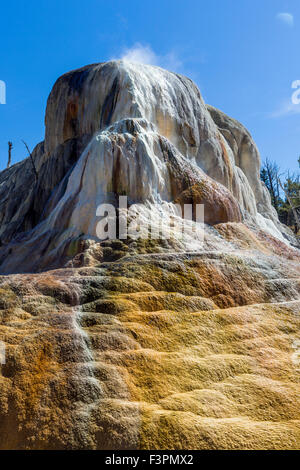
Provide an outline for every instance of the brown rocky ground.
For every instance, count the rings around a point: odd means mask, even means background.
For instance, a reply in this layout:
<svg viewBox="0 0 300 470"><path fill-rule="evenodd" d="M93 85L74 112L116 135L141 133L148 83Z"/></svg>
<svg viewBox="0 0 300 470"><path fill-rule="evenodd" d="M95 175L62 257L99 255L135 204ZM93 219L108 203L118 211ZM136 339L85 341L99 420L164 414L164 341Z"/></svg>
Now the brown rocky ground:
<svg viewBox="0 0 300 470"><path fill-rule="evenodd" d="M78 266L41 273L0 276L0 340L5 343L6 361L1 367L0 406L0 449L295 449L300 447L300 369L296 348L299 343L300 283L299 254L270 236L249 230L245 225L233 223L216 226L219 234L237 247L230 253L214 251L194 254L184 253L152 253L151 246L138 246L135 253L124 253L116 248L118 244L103 249L106 253L101 262L94 262L95 266Z"/></svg>

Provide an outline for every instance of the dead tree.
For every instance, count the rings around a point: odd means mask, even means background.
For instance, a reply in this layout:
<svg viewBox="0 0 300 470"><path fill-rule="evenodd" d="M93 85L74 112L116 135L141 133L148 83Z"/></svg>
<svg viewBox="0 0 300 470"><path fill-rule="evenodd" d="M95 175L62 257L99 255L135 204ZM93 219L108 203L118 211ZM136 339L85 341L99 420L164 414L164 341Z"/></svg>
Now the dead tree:
<svg viewBox="0 0 300 470"><path fill-rule="evenodd" d="M29 154L32 164L33 169L35 176L36 181L38 181L38 175L34 161L33 157L28 146L24 140L22 140L22 141L26 148Z"/></svg>
<svg viewBox="0 0 300 470"><path fill-rule="evenodd" d="M284 192L287 200L291 208L292 212L294 216L295 222L295 232L297 235L297 232L300 226L300 222L299 217L297 212L297 208L294 205L292 200L289 195L288 191L286 190L279 177L278 178L278 182L281 188Z"/></svg>
<svg viewBox="0 0 300 470"><path fill-rule="evenodd" d="M12 142L9 141L8 144L8 157L7 168L9 168L11 164L11 153L13 146Z"/></svg>

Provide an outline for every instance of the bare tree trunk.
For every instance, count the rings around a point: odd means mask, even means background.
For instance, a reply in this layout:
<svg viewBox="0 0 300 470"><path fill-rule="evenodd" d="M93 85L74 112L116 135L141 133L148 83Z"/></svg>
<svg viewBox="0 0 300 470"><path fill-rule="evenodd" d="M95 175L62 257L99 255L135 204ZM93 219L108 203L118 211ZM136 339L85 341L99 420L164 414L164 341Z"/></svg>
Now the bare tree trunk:
<svg viewBox="0 0 300 470"><path fill-rule="evenodd" d="M281 188L284 192L288 202L289 202L292 211L294 216L295 222L295 232L297 235L298 230L300 227L300 222L297 211L293 204L293 203L288 193L282 184L280 178L278 178L278 181Z"/></svg>
<svg viewBox="0 0 300 470"><path fill-rule="evenodd" d="M277 168L274 163L273 165L267 158L265 165L269 180L270 190L272 201L275 208L278 214L278 193L276 194L275 188L278 172Z"/></svg>
<svg viewBox="0 0 300 470"><path fill-rule="evenodd" d="M28 152L31 159L33 169L35 176L36 181L38 181L38 175L35 165L33 157L28 146L24 140L22 140L22 141L26 148Z"/></svg>
<svg viewBox="0 0 300 470"><path fill-rule="evenodd" d="M9 168L11 164L11 153L13 146L12 142L9 141L8 144L8 157L7 168Z"/></svg>

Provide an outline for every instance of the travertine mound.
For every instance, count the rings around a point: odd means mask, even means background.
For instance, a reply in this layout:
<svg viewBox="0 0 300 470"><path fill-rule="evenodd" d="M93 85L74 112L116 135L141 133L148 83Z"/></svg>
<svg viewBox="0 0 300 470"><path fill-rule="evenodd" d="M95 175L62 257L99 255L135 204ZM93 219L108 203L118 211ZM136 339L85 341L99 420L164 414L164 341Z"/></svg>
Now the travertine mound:
<svg viewBox="0 0 300 470"><path fill-rule="evenodd" d="M9 273L63 266L71 259L65 255L72 240L96 240L96 210L99 204L109 202L117 204L117 195L127 194L130 204L179 203L196 198L197 202L206 204L206 222L212 225L222 222L240 222L242 218L282 239L290 236L278 220L271 205L270 198L259 177L260 159L257 149L249 133L237 122L205 104L197 87L191 80L159 68L120 61L92 65L66 74L57 80L49 97L47 107L45 141L35 148L33 155L38 174L36 180L30 158L0 173L0 272ZM191 190L194 196L186 194Z"/></svg>
<svg viewBox="0 0 300 470"><path fill-rule="evenodd" d="M86 67L62 76L56 83L48 99L45 140L32 152L39 178L34 175L31 160L27 159L0 173L0 428L0 449L297 449L300 445L300 346L300 254L291 235L279 222L271 206L269 195L259 179L260 155L248 131L239 123L204 103L195 84L186 78L155 67L115 61ZM164 222L177 207L192 203L205 204L204 224L200 224L204 240L197 239L192 230L197 224L191 220L190 229L181 239L174 226L168 239L135 239L101 241L96 237L97 208L102 202L117 205L119 195L127 195L130 207L140 211L145 221L151 210Z"/></svg>

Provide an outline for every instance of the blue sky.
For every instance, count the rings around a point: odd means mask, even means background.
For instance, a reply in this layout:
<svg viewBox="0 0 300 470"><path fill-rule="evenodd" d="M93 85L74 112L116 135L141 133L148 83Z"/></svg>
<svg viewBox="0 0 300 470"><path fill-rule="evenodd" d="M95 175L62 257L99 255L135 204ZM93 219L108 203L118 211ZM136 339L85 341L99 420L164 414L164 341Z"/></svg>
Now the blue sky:
<svg viewBox="0 0 300 470"><path fill-rule="evenodd" d="M5 81L7 88L6 105L0 104L0 169L5 168L7 159L7 140L14 142L13 163L22 159L27 155L20 141L24 138L32 148L44 137L44 116L47 97L56 79L65 72L87 64L121 57L125 55L166 67L189 76L196 81L206 101L239 120L250 130L260 150L262 158L268 157L277 161L284 170L298 170L297 160L300 153L300 105L292 105L292 82L300 79L299 45L300 41L300 0L165 0L145 2L134 0L59 0L1 1L0 58L0 80Z"/></svg>

